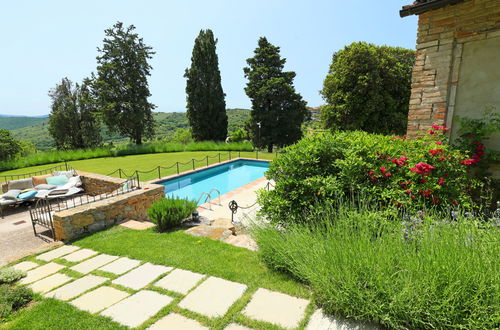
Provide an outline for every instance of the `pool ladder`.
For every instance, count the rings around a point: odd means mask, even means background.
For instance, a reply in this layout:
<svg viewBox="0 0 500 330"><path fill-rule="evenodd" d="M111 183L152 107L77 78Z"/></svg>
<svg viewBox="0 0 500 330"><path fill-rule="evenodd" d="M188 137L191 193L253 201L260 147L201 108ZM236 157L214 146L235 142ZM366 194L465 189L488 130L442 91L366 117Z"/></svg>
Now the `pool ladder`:
<svg viewBox="0 0 500 330"><path fill-rule="evenodd" d="M209 206L209 210L212 210L212 206L211 208L212 202L212 193L217 192L219 201L219 203L215 205L217 205L222 206L220 198L221 195L219 190L215 188L213 188L208 192L203 192L200 196L196 204L198 205L198 204L203 197L205 196L205 200L204 200L203 204L207 202L208 200Z"/></svg>

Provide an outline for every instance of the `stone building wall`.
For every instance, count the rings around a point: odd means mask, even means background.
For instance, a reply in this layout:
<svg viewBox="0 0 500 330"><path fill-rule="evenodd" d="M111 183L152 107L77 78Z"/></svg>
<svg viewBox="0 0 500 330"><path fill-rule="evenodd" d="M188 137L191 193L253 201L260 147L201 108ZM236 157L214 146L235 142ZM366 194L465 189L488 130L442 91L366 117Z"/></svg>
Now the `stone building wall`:
<svg viewBox="0 0 500 330"><path fill-rule="evenodd" d="M453 119L456 106L457 90L459 85L463 50L466 44L482 40L493 40L500 37L500 0L467 0L460 3L429 11L419 15L416 61L412 76L412 87L409 110L408 125L408 135L413 136L417 135L423 130L428 130L433 124L453 127ZM500 70L500 66L496 66L496 70ZM482 107L478 103L478 108ZM476 110L482 112L483 109Z"/></svg>
<svg viewBox="0 0 500 330"><path fill-rule="evenodd" d="M141 189L136 190L120 195L88 204L54 213L53 217L53 221L55 232L55 239L67 241L77 238L85 234L101 230L112 226L126 219L143 220L148 219L147 210L152 203L164 197L164 186L155 184L143 184Z"/></svg>
<svg viewBox="0 0 500 330"><path fill-rule="evenodd" d="M116 178L108 176L92 173L81 171L77 171L81 178L84 190L89 195L105 193L109 193L117 189L119 185L126 181L125 179Z"/></svg>

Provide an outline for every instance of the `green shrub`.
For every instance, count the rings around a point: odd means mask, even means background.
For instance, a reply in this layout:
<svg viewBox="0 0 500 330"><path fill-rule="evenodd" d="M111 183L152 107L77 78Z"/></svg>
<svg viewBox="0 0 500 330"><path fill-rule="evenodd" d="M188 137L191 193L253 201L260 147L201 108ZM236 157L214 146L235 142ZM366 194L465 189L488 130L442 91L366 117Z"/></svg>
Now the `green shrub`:
<svg viewBox="0 0 500 330"><path fill-rule="evenodd" d="M259 198L263 213L275 221L285 221L304 218L300 215L314 207L317 203L330 202L342 197L365 196L386 206L422 207L445 206L460 204L465 207L470 207L469 192L477 182L468 175L467 156L462 152L451 147L444 140L442 132L437 131L426 137L409 140L403 138L372 134L360 131L350 132L324 133L303 139L294 145L289 147L271 163L267 176L277 182L274 190L261 192Z"/></svg>
<svg viewBox="0 0 500 330"><path fill-rule="evenodd" d="M4 284L7 283L7 284L15 282L22 278L26 276L26 272L12 268L13 267L1 267L0 270L0 284Z"/></svg>
<svg viewBox="0 0 500 330"><path fill-rule="evenodd" d="M498 329L500 325L500 230L492 225L461 218L453 222L441 221L437 215L398 221L397 213L382 212L367 208L357 208L339 205L308 215L311 219L289 225L283 230L278 231L269 224L253 229L253 235L257 242L263 259L271 268L288 273L311 286L316 301L328 314L345 316L360 320L378 322L390 328L405 329Z"/></svg>
<svg viewBox="0 0 500 330"><path fill-rule="evenodd" d="M25 287L18 287L6 285L0 285L0 320L6 318L9 314L23 306L32 300L33 296L33 292L29 288Z"/></svg>
<svg viewBox="0 0 500 330"><path fill-rule="evenodd" d="M158 231L163 232L179 225L182 221L184 219L190 216L197 206L195 201L177 198L166 198L153 203L152 205L148 210L148 214L151 221L155 223Z"/></svg>

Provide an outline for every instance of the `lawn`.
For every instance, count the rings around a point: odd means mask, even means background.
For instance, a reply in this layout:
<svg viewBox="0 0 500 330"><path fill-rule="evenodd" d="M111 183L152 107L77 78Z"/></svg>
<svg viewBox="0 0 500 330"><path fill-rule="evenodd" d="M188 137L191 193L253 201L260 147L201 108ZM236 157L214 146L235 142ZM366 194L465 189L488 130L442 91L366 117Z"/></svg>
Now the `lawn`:
<svg viewBox="0 0 500 330"><path fill-rule="evenodd" d="M222 329L230 323L235 322L257 329L281 329L270 324L254 321L242 316L240 312L248 302L255 291L260 287L310 299L309 288L293 280L288 276L271 270L264 265L259 257L259 253L205 238L191 236L181 231L175 231L159 234L152 229L139 231L115 227L108 230L96 233L73 242L73 244L111 255L124 256L150 262L155 264L176 267L245 284L249 287L244 295L235 303L224 317L212 319L181 309L174 304L163 309L151 320L141 327L148 327L154 322L172 311L197 320L204 325L214 329ZM23 309L12 316L9 321L0 328L17 329L48 329L53 328L76 329L121 329L120 325L104 317L83 312L66 303L39 297L33 305ZM180 295L157 288L148 288L172 296L177 302L181 300ZM78 277L83 276L73 271L66 270L67 275ZM74 264L60 259L54 261L70 266ZM104 275L99 271L92 271L94 275ZM40 262L32 256L25 259ZM307 312L311 315L313 306L310 306ZM103 284L115 286L108 281ZM111 276L105 274L112 279L118 276ZM306 325L303 321L301 328Z"/></svg>
<svg viewBox="0 0 500 330"><path fill-rule="evenodd" d="M140 181L146 181L158 178L158 172L155 168L158 166L167 167L174 166L169 169L161 169L161 177L177 173L175 162L184 163L179 165L180 172L192 169L192 159L195 159L195 168L206 166L206 156L210 165L219 162L219 152L221 161L229 160L229 152L221 151L201 151L197 152L182 152L162 153L134 155L116 157L109 157L72 161L68 162L69 165L78 170L107 175L121 168L125 174L130 175L136 170L143 171L147 171L154 170L149 173L140 173ZM4 172L0 172L0 176L4 175L19 174L38 171L56 166L63 163L58 163L22 168ZM262 152L258 154L259 159L274 159L276 155ZM241 157L256 158L256 152L241 152ZM231 158L238 157L238 152L231 152ZM118 171L111 176L119 176Z"/></svg>

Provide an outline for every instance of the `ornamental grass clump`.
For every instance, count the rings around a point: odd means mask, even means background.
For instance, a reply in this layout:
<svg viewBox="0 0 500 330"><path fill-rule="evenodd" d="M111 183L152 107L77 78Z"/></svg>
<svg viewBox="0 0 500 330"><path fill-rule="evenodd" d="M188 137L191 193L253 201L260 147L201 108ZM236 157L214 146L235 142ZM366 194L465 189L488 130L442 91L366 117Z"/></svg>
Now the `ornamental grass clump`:
<svg viewBox="0 0 500 330"><path fill-rule="evenodd" d="M426 136L413 139L373 134L360 131L325 133L303 139L294 145L289 147L271 163L267 176L277 182L274 190L261 192L259 199L264 214L277 221L304 221L303 213L325 202L332 202L341 197L368 196L383 207L410 208L454 207L471 208L471 191L480 183L469 174L470 164L468 154L447 144L444 132L446 128L442 126L433 126Z"/></svg>
<svg viewBox="0 0 500 330"><path fill-rule="evenodd" d="M492 224L475 219L458 217L454 220L434 212L420 212L402 220L397 210L381 210L376 203L367 208L368 203L338 203L334 206L325 206L307 215L308 219L290 224L278 231L273 224L263 224L253 229L253 235L257 242L263 259L269 267L284 272L309 285L319 306L328 314L378 323L390 328L403 329L498 329L500 325L500 230Z"/></svg>
<svg viewBox="0 0 500 330"><path fill-rule="evenodd" d="M196 209L197 205L196 201L176 197L174 198L165 198L153 203L147 212L151 221L157 225L157 229L159 232L163 232L180 225L183 220L190 216L192 212Z"/></svg>

